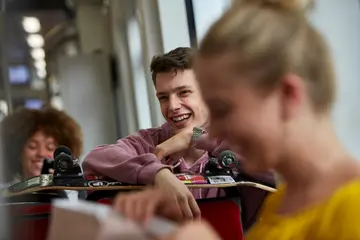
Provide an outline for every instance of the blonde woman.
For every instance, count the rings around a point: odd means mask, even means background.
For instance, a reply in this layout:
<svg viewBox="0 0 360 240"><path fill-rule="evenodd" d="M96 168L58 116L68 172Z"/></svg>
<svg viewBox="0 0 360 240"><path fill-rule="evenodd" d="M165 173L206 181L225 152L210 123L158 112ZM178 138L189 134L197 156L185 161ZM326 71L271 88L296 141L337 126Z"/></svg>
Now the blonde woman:
<svg viewBox="0 0 360 240"><path fill-rule="evenodd" d="M335 134L330 115L334 102L336 89L333 62L324 39L306 18L304 1L286 0L242 0L218 20L210 29L200 46L196 64L197 77L205 100L210 110L211 119L210 133L215 137L228 140L245 158L244 166L249 173L253 173L273 169L281 176L283 182L277 191L266 200L259 220L246 235L246 239L251 240L265 239L270 240L316 240L320 239L353 240L360 239L360 163L350 155ZM140 206L147 210L146 218L154 212L162 214L167 207L174 215L178 213L175 206L166 206L165 195L151 199L148 192L144 192L148 200ZM118 199L118 208L139 220L144 218L132 214L139 211L136 198L131 199L133 203L127 205L129 195ZM146 199L138 194L137 199Z"/></svg>

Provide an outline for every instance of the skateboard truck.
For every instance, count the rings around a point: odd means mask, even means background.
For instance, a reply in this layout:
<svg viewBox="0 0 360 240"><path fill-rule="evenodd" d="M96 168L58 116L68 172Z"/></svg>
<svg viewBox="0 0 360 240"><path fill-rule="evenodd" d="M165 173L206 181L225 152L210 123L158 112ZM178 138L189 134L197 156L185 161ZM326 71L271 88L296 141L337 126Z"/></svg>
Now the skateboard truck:
<svg viewBox="0 0 360 240"><path fill-rule="evenodd" d="M54 155L54 166L53 185L58 186L70 186L74 187L81 186L87 186L87 182L83 175L82 169L79 163L79 160L72 156L72 153L70 149L64 146L61 146L55 150Z"/></svg>
<svg viewBox="0 0 360 240"><path fill-rule="evenodd" d="M231 176L235 179L238 175L237 170L239 164L235 154L231 151L226 150L226 151L221 152L218 157L214 157L210 156L209 160L205 167L204 174L205 172L205 176L210 176L227 175Z"/></svg>

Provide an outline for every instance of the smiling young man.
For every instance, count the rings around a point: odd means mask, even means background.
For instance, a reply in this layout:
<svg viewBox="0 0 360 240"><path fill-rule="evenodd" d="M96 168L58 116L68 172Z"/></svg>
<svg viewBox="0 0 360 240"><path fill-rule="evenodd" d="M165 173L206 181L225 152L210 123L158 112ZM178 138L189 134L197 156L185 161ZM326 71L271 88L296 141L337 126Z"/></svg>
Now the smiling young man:
<svg viewBox="0 0 360 240"><path fill-rule="evenodd" d="M189 189L173 174L174 172L195 174L202 173L210 155L215 157L220 152L227 149L225 144L219 141L209 139L206 129L208 118L208 110L202 98L192 67L192 60L194 52L191 48L176 48L168 53L154 57L150 67L154 84L161 108L162 114L167 122L159 127L141 130L125 138L119 140L114 144L99 146L89 153L84 160L83 167L86 175L100 175L131 184L139 184L154 185L166 192L175 199L172 204L178 204L182 210L183 217L194 218L201 216L195 199L217 197L219 193L219 189ZM246 208L249 219L254 216L266 195L263 191L256 189L249 189L243 193L246 197L243 202ZM267 175L259 177L273 183L272 176Z"/></svg>

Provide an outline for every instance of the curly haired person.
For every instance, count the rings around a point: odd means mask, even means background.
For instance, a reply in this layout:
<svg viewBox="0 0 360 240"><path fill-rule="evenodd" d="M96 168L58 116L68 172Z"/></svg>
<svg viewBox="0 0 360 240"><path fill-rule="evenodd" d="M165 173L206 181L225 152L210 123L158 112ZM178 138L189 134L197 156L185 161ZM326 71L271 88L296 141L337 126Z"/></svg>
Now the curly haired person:
<svg viewBox="0 0 360 240"><path fill-rule="evenodd" d="M74 156L78 157L82 154L83 144L83 137L81 129L76 121L63 111L58 110L50 107L46 107L38 110L33 109L21 108L17 110L13 113L5 117L0 124L0 134L3 151L2 155L5 168L5 182L11 183L20 181L27 178L40 175L42 168L44 159L53 157L53 153L56 148L61 145L65 145L71 149Z"/></svg>

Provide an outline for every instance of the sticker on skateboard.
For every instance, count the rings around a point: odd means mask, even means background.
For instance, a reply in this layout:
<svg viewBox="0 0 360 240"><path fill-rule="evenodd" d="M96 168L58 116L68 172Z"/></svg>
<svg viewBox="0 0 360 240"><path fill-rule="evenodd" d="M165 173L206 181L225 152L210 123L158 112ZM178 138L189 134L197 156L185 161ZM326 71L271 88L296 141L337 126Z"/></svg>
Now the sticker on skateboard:
<svg viewBox="0 0 360 240"><path fill-rule="evenodd" d="M185 184L207 184L208 182L205 178L204 176L200 175L192 175L184 173L180 173L182 174L175 174L175 175L179 180Z"/></svg>
<svg viewBox="0 0 360 240"><path fill-rule="evenodd" d="M207 177L209 181L210 184L224 184L235 183L235 180L230 176L224 175L222 176L209 176Z"/></svg>

